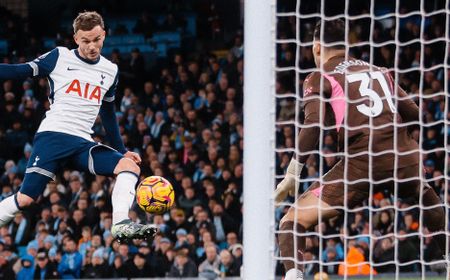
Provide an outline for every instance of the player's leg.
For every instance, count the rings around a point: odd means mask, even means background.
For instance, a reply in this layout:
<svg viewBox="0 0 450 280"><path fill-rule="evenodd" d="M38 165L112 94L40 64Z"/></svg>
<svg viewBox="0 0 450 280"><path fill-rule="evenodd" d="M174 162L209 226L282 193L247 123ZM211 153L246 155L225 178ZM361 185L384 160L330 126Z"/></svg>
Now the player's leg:
<svg viewBox="0 0 450 280"><path fill-rule="evenodd" d="M157 227L153 225L145 225L132 222L129 218L128 213L131 208L135 198L135 188L139 178L140 170L139 166L133 161L127 158L122 158L115 167L114 174L117 174L116 181L112 194L113 218L112 234L116 238L127 240L125 239L144 238L152 238L157 231Z"/></svg>
<svg viewBox="0 0 450 280"><path fill-rule="evenodd" d="M18 192L0 202L0 227L11 221L15 214L35 202L43 192L48 182L55 179L55 172L60 161L64 159L66 155L70 154L72 148L65 139L60 137L60 134L51 132L43 132L35 135L33 146L33 151L28 162L23 182Z"/></svg>
<svg viewBox="0 0 450 280"><path fill-rule="evenodd" d="M23 184L18 192L6 198L0 202L0 227L6 225L14 218L15 214L19 212L34 203L39 196L44 190L46 185L51 179L45 176L35 173L30 173L25 175Z"/></svg>
<svg viewBox="0 0 450 280"><path fill-rule="evenodd" d="M426 208L423 211L423 223L431 233L442 232L444 233L442 234L433 235L433 239L441 250L443 255L445 254L446 241L445 228L445 214L443 205L440 198L436 193L426 182L422 182L419 179L419 172L420 168L419 165L407 167L398 170L398 175L399 179L404 179L411 178L411 180L399 183L399 197L404 198L414 198L419 204L421 196L422 206Z"/></svg>
<svg viewBox="0 0 450 280"><path fill-rule="evenodd" d="M439 197L433 189L426 183L422 185L422 200L423 206L427 208L423 213L423 220L424 224L430 232L434 233L438 232L442 232L442 234L433 235L433 239L437 244L441 250L443 256L446 254L446 245L445 222L445 214L443 206L441 201Z"/></svg>
<svg viewBox="0 0 450 280"><path fill-rule="evenodd" d="M287 271L285 280L293 280L302 279L302 268L303 254L305 247L305 237L301 235L310 228L318 224L319 219L327 220L341 214L337 207L346 205L347 207L352 208L360 203L368 197L369 193L369 187L368 183L360 179L368 178L367 171L361 170L352 165L347 166L346 179L344 181L344 173L345 163L340 160L323 178L323 184L315 183L302 195L298 199L282 219L280 223L280 233L278 237L280 252L286 272ZM344 200L345 196L348 199L346 204Z"/></svg>
<svg viewBox="0 0 450 280"><path fill-rule="evenodd" d="M140 172L140 168L135 162L128 158L121 158L117 164L114 170L114 174L117 175L115 184L112 192L113 220L113 224L116 224L125 220L129 219L128 215L130 208L131 208L135 198L135 188L139 178Z"/></svg>
<svg viewBox="0 0 450 280"><path fill-rule="evenodd" d="M111 198L113 210L113 220L112 233L114 237L123 239L144 238L151 237L156 233L157 229L154 225L142 225L131 222L128 215L129 211L133 204L135 197L135 188L139 178L140 172L140 168L135 162L130 159L126 158L121 154L107 146L103 145L93 145L78 155L74 160L82 169L87 169L93 174L109 176L117 175Z"/></svg>
<svg viewBox="0 0 450 280"><path fill-rule="evenodd" d="M320 190L321 188L313 185L310 191L308 191L298 198L294 206L293 205L282 219L280 223L280 232L278 236L278 241L280 250L280 254L283 259L283 264L285 268L286 274L285 280L292 280L303 279L303 265L300 263L303 262L303 255L305 248L305 242L306 238L303 234L311 227L317 225L320 216L324 219L328 219L339 215L339 211L333 208L327 203L320 199L320 193L315 190Z"/></svg>

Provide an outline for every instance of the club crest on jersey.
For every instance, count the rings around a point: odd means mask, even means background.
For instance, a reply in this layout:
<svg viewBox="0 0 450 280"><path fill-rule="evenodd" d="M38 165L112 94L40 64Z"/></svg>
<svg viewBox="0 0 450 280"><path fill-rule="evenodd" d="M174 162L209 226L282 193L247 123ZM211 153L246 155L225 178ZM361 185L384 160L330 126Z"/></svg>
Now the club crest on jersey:
<svg viewBox="0 0 450 280"><path fill-rule="evenodd" d="M107 77L103 75L103 72L101 75L101 79L100 84L103 85L104 83L104 79Z"/></svg>
<svg viewBox="0 0 450 280"><path fill-rule="evenodd" d="M81 85L80 81L76 79L71 82L71 83L65 92L67 94L72 93L76 93L80 97L86 99L93 100L97 100L98 104L100 104L101 98L101 88L98 86L92 86L88 83L85 83L83 88Z"/></svg>
<svg viewBox="0 0 450 280"><path fill-rule="evenodd" d="M40 160L39 156L36 156L34 161L32 165L32 166L36 166L39 160Z"/></svg>

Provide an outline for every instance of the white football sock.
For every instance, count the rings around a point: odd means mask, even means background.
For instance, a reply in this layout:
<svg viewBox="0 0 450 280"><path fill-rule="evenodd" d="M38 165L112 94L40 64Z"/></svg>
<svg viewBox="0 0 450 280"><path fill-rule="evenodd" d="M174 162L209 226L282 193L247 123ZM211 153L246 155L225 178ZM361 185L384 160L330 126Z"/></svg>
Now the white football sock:
<svg viewBox="0 0 450 280"><path fill-rule="evenodd" d="M138 176L131 172L122 172L117 175L115 186L113 190L111 200L112 198L113 216L112 214L113 225L118 223L124 220L129 219L129 211L133 203L135 196L135 186L138 180Z"/></svg>
<svg viewBox="0 0 450 280"><path fill-rule="evenodd" d="M299 270L295 268L293 268L286 272L285 280L303 280L303 275L302 271Z"/></svg>
<svg viewBox="0 0 450 280"><path fill-rule="evenodd" d="M20 211L18 208L15 198L15 195L11 195L5 199L0 202L0 227L1 227L7 224L14 218L16 213Z"/></svg>

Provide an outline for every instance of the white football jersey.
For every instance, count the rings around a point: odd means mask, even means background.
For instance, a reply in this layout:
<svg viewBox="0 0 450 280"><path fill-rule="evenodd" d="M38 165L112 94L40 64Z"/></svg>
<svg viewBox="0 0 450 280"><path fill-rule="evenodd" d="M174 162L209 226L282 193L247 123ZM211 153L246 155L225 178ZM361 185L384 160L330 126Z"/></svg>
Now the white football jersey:
<svg viewBox="0 0 450 280"><path fill-rule="evenodd" d="M41 122L38 132L49 131L60 132L81 137L88 140L92 141L92 128L96 119L103 101L110 102L114 101L116 87L118 80L118 66L101 55L97 61L87 60L81 57L76 49L70 50L64 47L58 47L27 64L33 68L33 76L46 76L48 80L50 88L50 108L46 113L45 119Z"/></svg>

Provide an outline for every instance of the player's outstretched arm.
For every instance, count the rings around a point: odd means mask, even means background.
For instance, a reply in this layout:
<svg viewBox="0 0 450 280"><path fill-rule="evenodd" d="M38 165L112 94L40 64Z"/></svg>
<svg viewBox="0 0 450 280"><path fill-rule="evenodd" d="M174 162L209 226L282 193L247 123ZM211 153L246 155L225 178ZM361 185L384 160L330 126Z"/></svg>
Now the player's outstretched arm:
<svg viewBox="0 0 450 280"><path fill-rule="evenodd" d="M40 76L46 76L50 74L56 66L56 62L59 55L59 50L56 48L51 51L30 62L26 63L18 64L0 64L0 79L25 79L29 77Z"/></svg>
<svg viewBox="0 0 450 280"><path fill-rule="evenodd" d="M309 156L309 153L315 149L320 137L320 113L324 111L320 108L322 103L320 99L320 95L316 92L320 89L313 88L312 91L308 82L305 82L305 96L309 94L304 106L305 116L304 126L299 133L298 138L298 148L300 154L298 158L294 155L287 169L284 179L278 184L274 194L275 203L278 204L285 200L288 194L292 196L296 193L299 178L304 165Z"/></svg>
<svg viewBox="0 0 450 280"><path fill-rule="evenodd" d="M25 79L33 76L33 69L30 65L29 63L25 63L21 64L0 64L0 79L6 80L7 79Z"/></svg>

